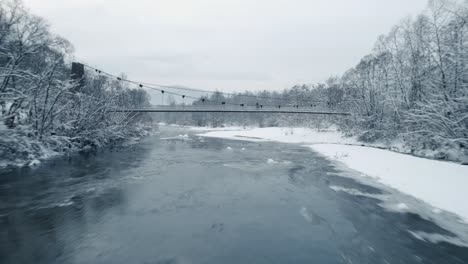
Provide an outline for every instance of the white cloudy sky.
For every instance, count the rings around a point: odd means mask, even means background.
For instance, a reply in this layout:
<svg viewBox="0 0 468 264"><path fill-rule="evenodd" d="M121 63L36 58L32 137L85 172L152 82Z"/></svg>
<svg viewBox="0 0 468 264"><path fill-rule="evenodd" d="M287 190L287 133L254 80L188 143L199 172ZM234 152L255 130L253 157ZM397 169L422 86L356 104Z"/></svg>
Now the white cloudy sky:
<svg viewBox="0 0 468 264"><path fill-rule="evenodd" d="M408 15L416 15L424 9L427 0L137 0L23 0L33 13L45 17L50 21L53 31L69 39L75 45L77 59L114 73L126 72L130 78L143 81L210 89L233 90L259 89L278 90L300 83L309 83L323 81L331 75L339 75L357 63L362 56L370 52L378 36L389 31L392 26Z"/></svg>

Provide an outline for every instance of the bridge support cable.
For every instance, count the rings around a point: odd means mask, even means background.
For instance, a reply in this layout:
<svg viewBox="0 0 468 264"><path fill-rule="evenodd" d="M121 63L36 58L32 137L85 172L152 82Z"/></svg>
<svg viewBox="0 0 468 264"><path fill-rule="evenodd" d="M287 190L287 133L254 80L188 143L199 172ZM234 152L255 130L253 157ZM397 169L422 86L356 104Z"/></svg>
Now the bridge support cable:
<svg viewBox="0 0 468 264"><path fill-rule="evenodd" d="M222 92L217 91L215 92L206 90L191 88L156 84L146 83L134 81L120 77L82 63L74 63L75 67L78 64L84 68L90 69L98 74L102 74L120 82L124 82L135 85L140 88L147 88L161 92L161 104L164 105L164 94L169 94L181 97L184 105L182 109L168 109L156 108L134 109L117 109L110 112L207 112L243 113L286 113L290 114L294 113L303 114L316 114L339 115L349 115L349 113L342 113L330 111L319 111L315 108L319 102L323 103L326 101L312 100L303 100L296 98L296 104L292 106L295 110L287 109L289 104L277 104L276 108L272 107L269 109L267 105L259 104L259 99L267 99L272 101L279 100L283 102L291 101L287 99L255 95L246 95ZM204 98L204 96L198 97L190 96L182 93L178 93L166 90L168 89L194 91L206 93L217 93L234 97L250 97L255 98L256 103L253 106L245 103L233 103ZM201 101L204 106L214 106L206 103L206 102L210 102L223 107L220 109L194 109L185 106L185 98ZM301 107L301 111L300 109L299 101L308 103L304 105L311 105L312 109L307 110L307 107ZM227 105L231 106L240 107L240 109L230 109L226 108ZM254 109L246 109L252 107Z"/></svg>

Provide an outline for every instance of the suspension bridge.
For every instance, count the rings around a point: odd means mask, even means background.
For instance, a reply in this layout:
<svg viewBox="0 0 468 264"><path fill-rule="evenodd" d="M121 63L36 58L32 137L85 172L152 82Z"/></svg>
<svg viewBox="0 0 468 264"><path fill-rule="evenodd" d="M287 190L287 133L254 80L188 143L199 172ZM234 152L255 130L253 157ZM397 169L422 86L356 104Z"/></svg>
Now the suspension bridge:
<svg viewBox="0 0 468 264"><path fill-rule="evenodd" d="M207 90L185 87L165 85L151 83L139 82L123 78L82 63L74 62L72 65L72 79L82 82L84 80L85 68L86 68L97 74L106 76L119 82L124 82L135 86L139 88L154 90L160 92L162 97L166 94L178 96L184 100L186 98L201 102L201 105L187 105L183 104L175 105L154 105L146 107L132 108L123 108L113 109L108 112L121 113L250 113L293 114L326 115L347 116L351 115L350 113L333 111L325 107L317 107L324 101L315 100L295 99L295 105L290 104L289 99L265 96L260 96L249 94L239 94L216 91L216 92ZM257 102L253 105L249 105L245 103L233 103L226 100L221 101L206 98L206 94L220 94L227 97L254 98L257 100L268 100L280 103L273 105L264 105ZM198 92L204 94L205 96L196 97L182 93L183 91Z"/></svg>

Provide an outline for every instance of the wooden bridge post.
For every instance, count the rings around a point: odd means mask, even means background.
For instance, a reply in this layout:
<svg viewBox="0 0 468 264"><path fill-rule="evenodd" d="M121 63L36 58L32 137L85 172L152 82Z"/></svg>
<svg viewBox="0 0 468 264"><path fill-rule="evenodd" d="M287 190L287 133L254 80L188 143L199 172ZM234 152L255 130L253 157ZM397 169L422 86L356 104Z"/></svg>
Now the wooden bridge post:
<svg viewBox="0 0 468 264"><path fill-rule="evenodd" d="M80 87L84 86L84 77L85 73L84 69L84 65L80 63L74 62L72 62L71 75L71 79L76 82L78 82L79 86Z"/></svg>

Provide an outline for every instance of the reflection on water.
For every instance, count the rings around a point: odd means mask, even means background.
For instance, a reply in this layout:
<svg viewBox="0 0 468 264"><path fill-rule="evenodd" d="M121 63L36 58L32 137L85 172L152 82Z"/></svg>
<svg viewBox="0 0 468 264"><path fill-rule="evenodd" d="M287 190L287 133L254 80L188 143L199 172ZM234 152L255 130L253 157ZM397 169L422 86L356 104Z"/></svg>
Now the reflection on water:
<svg viewBox="0 0 468 264"><path fill-rule="evenodd" d="M52 263L71 252L73 248L69 241L77 242L90 235L87 229L88 225L99 223L108 209L121 210L125 199L125 193L120 186L128 181L126 172L136 169L149 151L145 146L135 146L127 148L115 148L106 150L101 153L85 153L80 155L48 161L38 168L23 168L7 169L0 176L0 263Z"/></svg>
<svg viewBox="0 0 468 264"><path fill-rule="evenodd" d="M37 168L8 169L0 173L0 263L332 263L468 263L468 253L466 248L443 242L436 244L424 240L424 234L455 235L412 213L395 213L383 210L377 197L388 194L384 191L338 176L340 172L333 164L301 147L268 143L251 143L199 138L173 129L163 130L160 137L166 139L148 138L139 144L127 147L117 147L85 155L77 155L47 162Z"/></svg>

